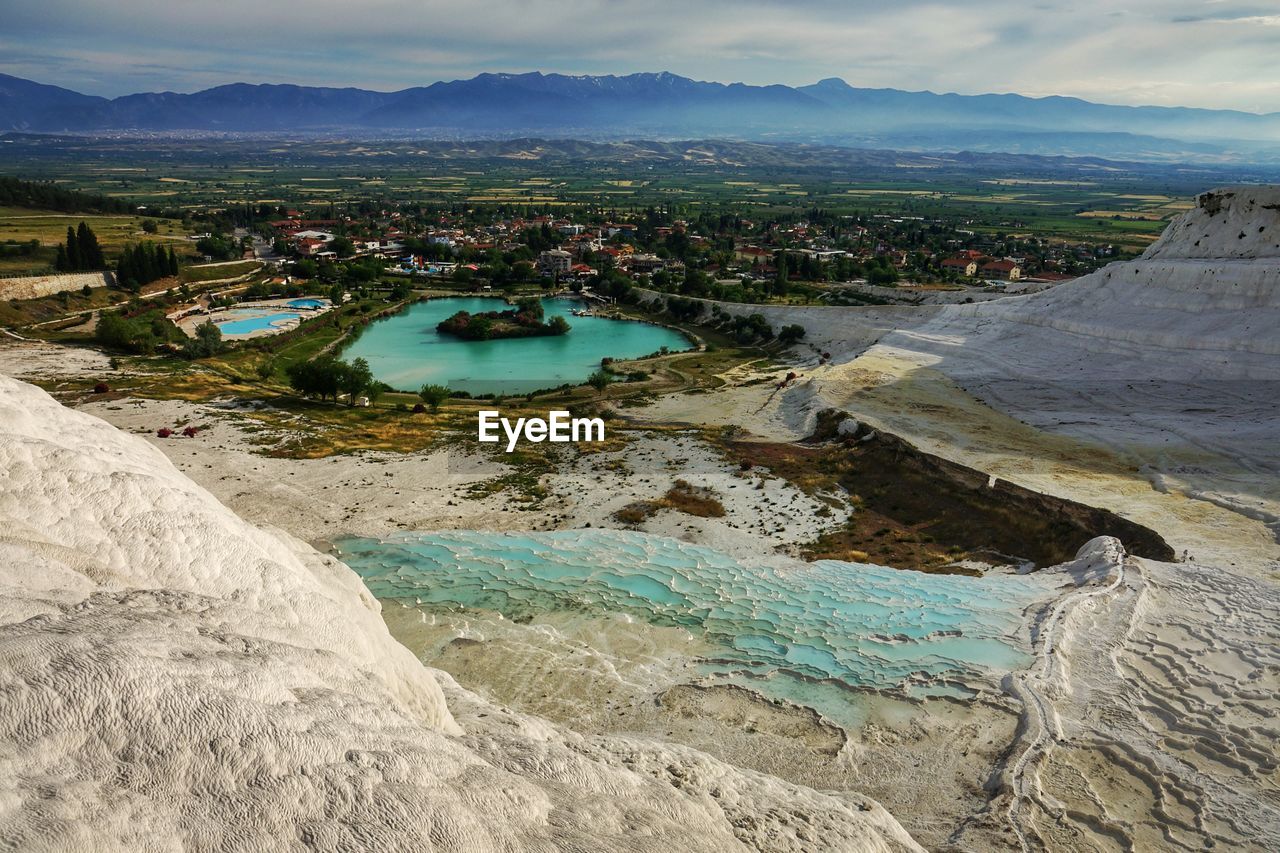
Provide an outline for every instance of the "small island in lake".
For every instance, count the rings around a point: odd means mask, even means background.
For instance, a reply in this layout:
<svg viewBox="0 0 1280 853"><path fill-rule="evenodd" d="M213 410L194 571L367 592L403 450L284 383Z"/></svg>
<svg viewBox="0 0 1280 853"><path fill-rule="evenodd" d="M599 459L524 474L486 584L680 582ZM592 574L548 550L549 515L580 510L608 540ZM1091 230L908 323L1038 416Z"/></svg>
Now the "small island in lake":
<svg viewBox="0 0 1280 853"><path fill-rule="evenodd" d="M468 340L481 340L562 335L570 331L571 325L561 316L555 316L544 322L544 310L540 300L534 297L519 299L514 309L473 314L466 311L460 311L440 322L436 327L439 332L456 336Z"/></svg>

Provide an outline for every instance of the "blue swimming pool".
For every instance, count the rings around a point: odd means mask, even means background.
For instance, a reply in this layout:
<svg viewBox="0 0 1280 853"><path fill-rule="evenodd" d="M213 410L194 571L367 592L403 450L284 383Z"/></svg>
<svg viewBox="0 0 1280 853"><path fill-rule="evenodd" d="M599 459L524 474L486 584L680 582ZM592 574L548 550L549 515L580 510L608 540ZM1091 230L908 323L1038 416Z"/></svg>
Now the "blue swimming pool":
<svg viewBox="0 0 1280 853"><path fill-rule="evenodd" d="M299 319L301 315L295 312L280 312L267 315L248 317L216 324L224 335L246 335L258 331L271 328L284 321L295 319Z"/></svg>
<svg viewBox="0 0 1280 853"><path fill-rule="evenodd" d="M318 309L324 307L327 303L323 300L311 298L299 298L288 301L287 305L292 308L311 309Z"/></svg>

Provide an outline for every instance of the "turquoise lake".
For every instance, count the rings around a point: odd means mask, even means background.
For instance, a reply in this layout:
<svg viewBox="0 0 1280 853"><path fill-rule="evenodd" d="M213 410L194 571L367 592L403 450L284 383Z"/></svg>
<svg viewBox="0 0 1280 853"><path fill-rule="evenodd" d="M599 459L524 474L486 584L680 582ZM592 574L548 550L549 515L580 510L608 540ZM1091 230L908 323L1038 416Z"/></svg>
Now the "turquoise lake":
<svg viewBox="0 0 1280 853"><path fill-rule="evenodd" d="M440 298L416 303L403 312L372 324L343 352L343 359L366 358L376 378L399 390L413 391L430 382L473 393L513 394L584 382L606 357L625 359L649 355L666 347L672 351L687 350L692 344L677 331L656 325L597 317L575 317L570 313L583 304L569 299L542 299L547 318L558 315L565 317L572 327L567 335L485 341L465 341L437 333L436 324L461 310L477 313L509 308L501 299L477 297Z"/></svg>
<svg viewBox="0 0 1280 853"><path fill-rule="evenodd" d="M957 695L954 685L974 676L996 677L1030 663L1021 635L1024 610L1051 590L1037 575L976 578L931 574L839 561L748 563L712 549L669 538L628 531L579 530L537 534L466 531L397 534L382 539L354 538L337 543L341 555L378 598L403 602L425 613L494 613L519 625L558 613L625 617L686 630L713 650L699 665L705 676L742 682L802 703L813 703L815 692L850 688L899 689L922 695Z"/></svg>

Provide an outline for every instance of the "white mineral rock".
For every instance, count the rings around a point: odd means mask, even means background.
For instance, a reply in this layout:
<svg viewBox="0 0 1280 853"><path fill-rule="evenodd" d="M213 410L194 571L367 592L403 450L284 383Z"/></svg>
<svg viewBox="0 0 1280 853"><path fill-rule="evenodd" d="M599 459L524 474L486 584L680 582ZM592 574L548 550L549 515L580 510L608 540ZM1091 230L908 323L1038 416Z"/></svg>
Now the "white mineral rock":
<svg viewBox="0 0 1280 853"><path fill-rule="evenodd" d="M0 837L10 849L105 850L510 850L918 850L883 807L854 795L827 795L727 765L688 748L620 738L587 738L490 705L419 662L390 637L375 602L351 570L298 541L248 525L179 473L159 451L93 417L64 408L36 387L0 376L0 765Z"/></svg>

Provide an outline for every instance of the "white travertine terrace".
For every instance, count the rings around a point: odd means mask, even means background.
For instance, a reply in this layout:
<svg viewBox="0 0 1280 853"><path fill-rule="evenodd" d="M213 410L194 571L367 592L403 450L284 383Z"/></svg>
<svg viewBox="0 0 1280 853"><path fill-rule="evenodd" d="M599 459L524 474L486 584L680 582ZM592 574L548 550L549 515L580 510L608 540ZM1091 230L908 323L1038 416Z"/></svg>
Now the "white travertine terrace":
<svg viewBox="0 0 1280 853"><path fill-rule="evenodd" d="M459 688L446 674L425 668L390 637L374 600L350 569L284 534L262 531L243 521L174 469L157 449L90 416L67 409L33 386L0 376L0 815L0 837L15 848L130 850L214 849L545 850L555 849L742 850L835 849L885 851L920 849L882 807L860 796L824 794L724 764L686 747L620 738L586 737L493 706Z"/></svg>

